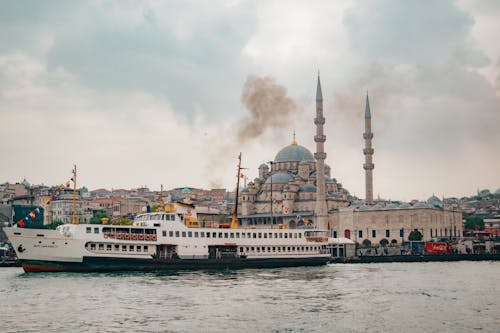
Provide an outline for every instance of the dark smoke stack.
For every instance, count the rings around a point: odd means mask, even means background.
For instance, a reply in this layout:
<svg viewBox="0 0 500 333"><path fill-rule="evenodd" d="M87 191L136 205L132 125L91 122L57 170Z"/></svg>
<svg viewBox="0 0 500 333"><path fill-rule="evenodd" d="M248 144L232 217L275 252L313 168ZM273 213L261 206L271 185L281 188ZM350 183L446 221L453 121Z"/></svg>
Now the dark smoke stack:
<svg viewBox="0 0 500 333"><path fill-rule="evenodd" d="M276 128L281 127L292 119L298 109L297 105L287 94L286 88L277 84L273 78L267 77L259 77L251 75L247 79L244 85L241 100L244 105L250 114L239 127L237 134L237 139L239 143L255 138L262 134L268 128Z"/></svg>

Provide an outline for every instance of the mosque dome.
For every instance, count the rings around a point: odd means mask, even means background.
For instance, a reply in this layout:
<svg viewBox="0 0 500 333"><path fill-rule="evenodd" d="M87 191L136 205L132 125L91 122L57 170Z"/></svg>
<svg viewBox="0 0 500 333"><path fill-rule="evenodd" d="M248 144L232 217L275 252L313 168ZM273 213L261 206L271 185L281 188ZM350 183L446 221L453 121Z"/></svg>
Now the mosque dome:
<svg viewBox="0 0 500 333"><path fill-rule="evenodd" d="M397 209L398 207L399 206L395 203L390 203L385 207L388 209Z"/></svg>
<svg viewBox="0 0 500 333"><path fill-rule="evenodd" d="M275 163L284 162L296 162L307 161L309 162L314 160L313 154L306 148L294 142L292 144L280 150L277 154L274 160Z"/></svg>
<svg viewBox="0 0 500 333"><path fill-rule="evenodd" d="M440 199L434 195L427 200L428 205L432 208L441 207L442 205L442 203Z"/></svg>
<svg viewBox="0 0 500 333"><path fill-rule="evenodd" d="M428 205L426 203L422 202L418 202L412 207L415 208L428 208Z"/></svg>
<svg viewBox="0 0 500 333"><path fill-rule="evenodd" d="M265 181L265 184L270 184L271 182L274 184L283 184L287 183L291 180L293 179L292 176L287 173L275 173Z"/></svg>
<svg viewBox="0 0 500 333"><path fill-rule="evenodd" d="M268 165L266 163L262 163L259 167L258 169L269 169Z"/></svg>
<svg viewBox="0 0 500 333"><path fill-rule="evenodd" d="M315 186L312 184L307 184L305 185L301 187L300 187L299 191L302 192L316 192L316 186Z"/></svg>
<svg viewBox="0 0 500 333"><path fill-rule="evenodd" d="M375 210L379 210L384 209L384 205L383 207L381 204L377 204L370 209Z"/></svg>
<svg viewBox="0 0 500 333"><path fill-rule="evenodd" d="M411 205L408 203L402 203L399 207L400 209L404 209L411 208Z"/></svg>
<svg viewBox="0 0 500 333"><path fill-rule="evenodd" d="M366 211L370 209L371 208L367 206L363 204L363 205L359 207L359 210L362 211Z"/></svg>

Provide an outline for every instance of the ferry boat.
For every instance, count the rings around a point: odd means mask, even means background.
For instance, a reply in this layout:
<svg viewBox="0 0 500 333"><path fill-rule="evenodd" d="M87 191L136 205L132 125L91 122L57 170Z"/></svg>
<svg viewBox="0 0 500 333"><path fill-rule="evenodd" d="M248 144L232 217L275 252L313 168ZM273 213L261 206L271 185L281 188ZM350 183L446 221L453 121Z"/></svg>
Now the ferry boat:
<svg viewBox="0 0 500 333"><path fill-rule="evenodd" d="M327 232L313 229L267 229L239 228L237 222L238 192L241 167L241 154L240 154L237 174L236 201L231 225L222 225L217 228L200 228L192 212L179 212L171 205L166 205L164 211L143 213L136 216L132 226L84 224L76 224L76 208L73 213L73 223L59 226L55 230L22 228L17 225L4 229L15 250L25 272L45 272L68 271L86 272L105 271L207 269L230 269L326 265L330 259ZM74 194L76 191L76 165L73 172Z"/></svg>
<svg viewBox="0 0 500 333"><path fill-rule="evenodd" d="M86 271L162 270L201 269L227 269L325 265L330 258L327 243L328 239L323 231L300 229L197 228L187 226L181 214L165 212L142 213L136 217L132 226L84 224L67 224L58 226L56 230L19 228L13 227L4 229L15 250L25 272Z"/></svg>

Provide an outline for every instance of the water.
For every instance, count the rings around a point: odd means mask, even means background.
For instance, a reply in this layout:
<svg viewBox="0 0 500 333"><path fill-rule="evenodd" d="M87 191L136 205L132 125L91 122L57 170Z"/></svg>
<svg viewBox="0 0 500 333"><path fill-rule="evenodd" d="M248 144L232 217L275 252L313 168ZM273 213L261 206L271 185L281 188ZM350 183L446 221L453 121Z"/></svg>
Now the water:
<svg viewBox="0 0 500 333"><path fill-rule="evenodd" d="M0 268L0 332L424 332L500 332L500 262L451 262L447 263L405 263L342 265L331 265L321 267L227 271L221 272L135 273L110 273L88 274L64 273L23 274L21 268Z"/></svg>

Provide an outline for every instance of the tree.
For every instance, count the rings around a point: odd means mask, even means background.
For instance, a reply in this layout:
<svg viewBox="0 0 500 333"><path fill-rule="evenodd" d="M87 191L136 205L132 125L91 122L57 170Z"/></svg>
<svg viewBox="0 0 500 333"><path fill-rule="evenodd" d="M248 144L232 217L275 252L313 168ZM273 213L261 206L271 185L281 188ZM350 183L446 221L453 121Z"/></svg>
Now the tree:
<svg viewBox="0 0 500 333"><path fill-rule="evenodd" d="M120 219L119 219L115 221L113 221L112 225L132 225L133 221L131 219L127 218L122 218Z"/></svg>
<svg viewBox="0 0 500 333"><path fill-rule="evenodd" d="M414 230L410 232L408 239L411 241L421 241L423 237L422 233L419 230L415 229Z"/></svg>
<svg viewBox="0 0 500 333"><path fill-rule="evenodd" d="M108 218L109 220L109 216L106 213L102 212L98 212L90 219L89 224L102 224L102 218Z"/></svg>
<svg viewBox="0 0 500 333"><path fill-rule="evenodd" d="M474 230L484 230L484 219L478 216L469 216L467 217L466 218L465 225L465 229Z"/></svg>
<svg viewBox="0 0 500 333"><path fill-rule="evenodd" d="M51 223L44 226L45 229L50 229L54 230L58 227L57 226L65 224L61 221L57 221L57 220Z"/></svg>

